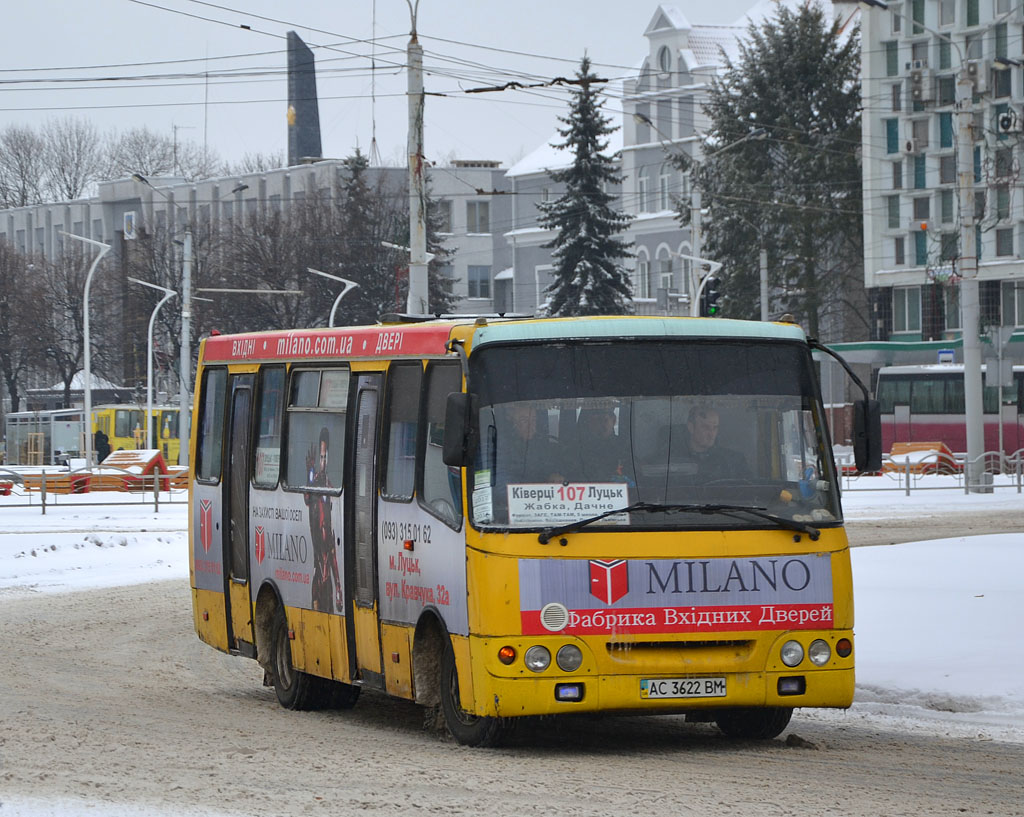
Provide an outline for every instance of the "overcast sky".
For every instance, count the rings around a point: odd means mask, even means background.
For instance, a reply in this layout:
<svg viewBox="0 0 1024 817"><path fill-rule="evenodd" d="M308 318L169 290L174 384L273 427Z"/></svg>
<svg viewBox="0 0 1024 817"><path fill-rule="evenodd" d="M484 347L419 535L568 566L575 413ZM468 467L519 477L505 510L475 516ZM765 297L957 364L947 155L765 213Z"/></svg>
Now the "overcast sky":
<svg viewBox="0 0 1024 817"><path fill-rule="evenodd" d="M386 163L404 163L407 113L404 53L411 25L405 0L222 0L222 4L181 0L21 0L5 4L0 56L0 128L13 123L39 125L49 117L86 116L102 130L143 125L202 144L204 139L222 158L236 160L246 153L287 151L284 34L295 29L316 52L324 155L343 158L357 146L368 152L375 131L380 155ZM508 165L548 139L565 107L566 92L554 90L466 94L463 89L520 81L524 84L572 74L586 49L601 77L620 78L647 53L643 33L659 4L622 0L420 0L418 28L426 53L427 91L447 96L428 96L425 147L428 158L437 161L451 157L500 160ZM674 3L693 24L731 24L753 4L753 0L721 0L715 4L690 0Z"/></svg>

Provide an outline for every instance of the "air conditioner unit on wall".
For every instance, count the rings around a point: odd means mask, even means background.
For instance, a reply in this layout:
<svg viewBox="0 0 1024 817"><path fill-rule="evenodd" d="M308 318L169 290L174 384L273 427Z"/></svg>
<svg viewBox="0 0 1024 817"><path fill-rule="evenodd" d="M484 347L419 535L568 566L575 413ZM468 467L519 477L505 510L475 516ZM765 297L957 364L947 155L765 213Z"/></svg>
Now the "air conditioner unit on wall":
<svg viewBox="0 0 1024 817"><path fill-rule="evenodd" d="M909 138L905 140L903 147L903 153L910 155L917 154L921 152L920 140L913 138Z"/></svg>
<svg viewBox="0 0 1024 817"><path fill-rule="evenodd" d="M1019 133L1024 132L1024 118L1019 111L1012 108L1000 114L997 120L997 129L1000 134Z"/></svg>
<svg viewBox="0 0 1024 817"><path fill-rule="evenodd" d="M911 70L909 77L909 81L911 97L913 101L923 102L932 101L935 96L935 90L934 71L926 68Z"/></svg>
<svg viewBox="0 0 1024 817"><path fill-rule="evenodd" d="M990 65L988 61L984 60L969 60L967 63L967 74L973 84L975 93L983 93L988 91L989 85Z"/></svg>

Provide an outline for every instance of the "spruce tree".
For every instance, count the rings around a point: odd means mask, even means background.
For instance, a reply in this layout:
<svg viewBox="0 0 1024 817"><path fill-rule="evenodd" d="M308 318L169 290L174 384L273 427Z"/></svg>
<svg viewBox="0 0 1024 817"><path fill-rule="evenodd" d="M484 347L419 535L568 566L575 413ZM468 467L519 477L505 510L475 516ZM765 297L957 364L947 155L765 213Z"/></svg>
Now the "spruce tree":
<svg viewBox="0 0 1024 817"><path fill-rule="evenodd" d="M573 91L569 115L559 119L566 126L558 131L565 141L555 146L571 151L574 158L571 166L551 173L552 180L566 185L565 193L553 201L541 203L541 227L558 231L556 237L544 246L552 250L555 263L554 281L544 292L550 296L548 314L560 316L622 314L630 312L631 290L628 274L619 260L629 256L630 244L616 236L629 224L629 217L611 206L614 197L605 191L604 185L622 181L612 158L605 154L608 144L607 136L615 130L601 111L596 86L599 80L591 71L589 59L585 55L577 75L578 89Z"/></svg>
<svg viewBox="0 0 1024 817"><path fill-rule="evenodd" d="M706 212L702 256L722 262L723 313L728 317L755 318L759 316L759 250L767 250L774 313L791 312L813 335L851 337L865 334L863 298L860 139L859 39L857 31L843 32L838 23L827 19L819 3L806 3L795 10L780 4L772 17L750 26L735 62L727 59L722 77L714 82L705 109L711 125L702 148L707 158L695 166L683 156L676 163L692 173ZM681 206L680 220L689 222L688 201Z"/></svg>

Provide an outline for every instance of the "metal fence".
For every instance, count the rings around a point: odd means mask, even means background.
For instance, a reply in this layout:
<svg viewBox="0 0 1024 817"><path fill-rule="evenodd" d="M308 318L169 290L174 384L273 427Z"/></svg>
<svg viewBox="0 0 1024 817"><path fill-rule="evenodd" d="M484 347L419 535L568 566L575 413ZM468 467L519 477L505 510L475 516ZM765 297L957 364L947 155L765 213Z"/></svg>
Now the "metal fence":
<svg viewBox="0 0 1024 817"><path fill-rule="evenodd" d="M159 512L161 505L188 503L188 490L186 486L174 486L168 474L139 474L129 469L104 466L101 470L77 469L47 469L28 471L0 467L0 495L6 496L1 507L39 507L42 514L46 514L47 508L62 505L82 506L151 505L154 512ZM93 480L104 484L94 488Z"/></svg>
<svg viewBox="0 0 1024 817"><path fill-rule="evenodd" d="M951 486L950 481L966 493L991 493L997 490L1015 489L1020 494L1024 488L1024 448L1008 455L993 451L984 452L971 462L980 462L983 466L979 481L969 482L966 467L968 461L965 454L952 454L952 461L936 452L930 452L932 456L883 457L883 471L877 474L857 475L852 473L852 454L837 454L837 466L842 474L843 491L901 491L909 496L912 491L931 490L948 490ZM942 481L936 480L936 476L943 477Z"/></svg>

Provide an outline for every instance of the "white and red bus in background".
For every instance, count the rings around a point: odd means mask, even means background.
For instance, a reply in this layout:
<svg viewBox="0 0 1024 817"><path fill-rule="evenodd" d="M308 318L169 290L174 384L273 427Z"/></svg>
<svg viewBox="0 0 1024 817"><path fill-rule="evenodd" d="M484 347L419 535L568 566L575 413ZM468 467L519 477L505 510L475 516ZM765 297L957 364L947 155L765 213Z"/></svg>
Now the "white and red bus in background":
<svg viewBox="0 0 1024 817"><path fill-rule="evenodd" d="M904 365L883 367L878 371L875 391L882 415L882 451L891 451L894 443L941 441L953 452L967 451L964 387L964 368L962 364L933 364L929 365ZM988 385L983 386L984 436L984 449L989 452L1002 451L1006 456L1024 448L1024 366L1012 366L1013 378L1012 386L1004 388L1001 396L999 387Z"/></svg>

